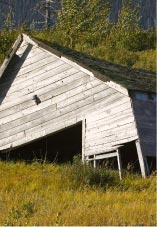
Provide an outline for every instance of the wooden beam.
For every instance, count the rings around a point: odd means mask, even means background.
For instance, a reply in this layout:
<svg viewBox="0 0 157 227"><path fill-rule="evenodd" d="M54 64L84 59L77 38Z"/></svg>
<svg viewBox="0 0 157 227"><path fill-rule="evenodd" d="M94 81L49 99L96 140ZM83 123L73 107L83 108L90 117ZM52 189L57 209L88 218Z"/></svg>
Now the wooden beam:
<svg viewBox="0 0 157 227"><path fill-rule="evenodd" d="M115 157L117 156L117 152L114 152L112 153L100 155L94 155L94 158L88 158L85 160L91 161L104 159L108 158Z"/></svg>
<svg viewBox="0 0 157 227"><path fill-rule="evenodd" d="M117 150L117 148L124 146L122 145L117 145L119 146L105 147L107 148L100 150L102 151L94 151L94 153L92 152L90 153L89 151L87 154L88 156L93 155L99 155L100 157L100 154L106 155L104 156L109 155L109 154L103 154L103 153L113 152ZM111 153L110 154L111 155Z"/></svg>
<svg viewBox="0 0 157 227"><path fill-rule="evenodd" d="M140 142L141 141L137 140L135 142L137 150L138 158L139 158L139 162L141 170L141 173L144 178L145 178L147 174L147 172L146 163L145 165L146 161L144 163L144 157L142 153Z"/></svg>
<svg viewBox="0 0 157 227"><path fill-rule="evenodd" d="M118 168L119 172L120 180L122 179L122 169L121 156L120 151L121 150L117 149L117 154Z"/></svg>
<svg viewBox="0 0 157 227"><path fill-rule="evenodd" d="M11 60L14 55L19 47L23 40L23 39L22 35L19 35L17 39L11 49L4 61L1 67L0 68L0 78L1 78L3 74Z"/></svg>
<svg viewBox="0 0 157 227"><path fill-rule="evenodd" d="M85 160L85 145L86 131L86 119L83 119L82 122L82 161L84 164Z"/></svg>
<svg viewBox="0 0 157 227"><path fill-rule="evenodd" d="M94 162L93 163L95 169L96 167L96 155L94 155Z"/></svg>

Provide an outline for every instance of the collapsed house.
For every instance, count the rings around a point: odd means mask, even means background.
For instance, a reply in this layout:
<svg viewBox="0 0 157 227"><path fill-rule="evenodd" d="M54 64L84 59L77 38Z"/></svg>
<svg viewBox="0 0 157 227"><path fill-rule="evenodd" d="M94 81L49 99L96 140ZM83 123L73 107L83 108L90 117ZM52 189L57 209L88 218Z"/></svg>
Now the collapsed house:
<svg viewBox="0 0 157 227"><path fill-rule="evenodd" d="M58 45L42 42L23 34L18 37L11 50L0 69L0 154L3 156L11 153L18 154L24 153L25 156L30 155L36 150L45 151L44 155L53 154L53 158L59 157L63 160L70 158L76 153L81 152L83 162L93 162L95 167L100 160L116 157L120 174L126 159L128 164L131 160L138 162L143 177L149 174L150 168L149 161L156 156L156 136L156 80L155 73L141 70L136 70L121 66L80 53Z"/></svg>

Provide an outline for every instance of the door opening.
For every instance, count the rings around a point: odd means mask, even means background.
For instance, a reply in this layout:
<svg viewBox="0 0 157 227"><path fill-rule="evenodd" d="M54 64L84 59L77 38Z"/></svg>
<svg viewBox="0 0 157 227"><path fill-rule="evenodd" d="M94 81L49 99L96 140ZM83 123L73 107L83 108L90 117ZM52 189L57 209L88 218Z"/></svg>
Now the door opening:
<svg viewBox="0 0 157 227"><path fill-rule="evenodd" d="M136 147L135 141L131 141L133 142L124 143L126 144L120 144L123 145L118 148L120 157L121 167L121 168L125 170L129 170L131 172L139 172L141 171L140 168L139 160ZM107 156L110 156L111 154L111 157L106 158L101 160L98 160L97 164L101 166L104 166L113 169L118 169L118 161L117 157L119 156L113 157L112 157L112 152Z"/></svg>
<svg viewBox="0 0 157 227"><path fill-rule="evenodd" d="M68 162L68 161L72 162L73 158L74 155L81 154L82 150L82 122L70 127L38 140L20 147L16 149L6 153L0 154L0 160L5 160L24 161L28 163L33 161L34 160L41 162L45 160L49 162L54 162L61 163Z"/></svg>

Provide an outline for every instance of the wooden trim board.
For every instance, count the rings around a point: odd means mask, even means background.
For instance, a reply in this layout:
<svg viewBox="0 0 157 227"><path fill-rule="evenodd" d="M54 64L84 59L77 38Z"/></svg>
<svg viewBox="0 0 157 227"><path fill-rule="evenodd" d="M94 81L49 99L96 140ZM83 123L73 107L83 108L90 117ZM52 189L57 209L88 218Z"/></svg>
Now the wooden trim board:
<svg viewBox="0 0 157 227"><path fill-rule="evenodd" d="M0 78L1 78L3 74L11 60L14 55L19 47L23 40L23 36L21 35L19 35L17 39L11 49L9 53L5 59L3 63L0 68Z"/></svg>

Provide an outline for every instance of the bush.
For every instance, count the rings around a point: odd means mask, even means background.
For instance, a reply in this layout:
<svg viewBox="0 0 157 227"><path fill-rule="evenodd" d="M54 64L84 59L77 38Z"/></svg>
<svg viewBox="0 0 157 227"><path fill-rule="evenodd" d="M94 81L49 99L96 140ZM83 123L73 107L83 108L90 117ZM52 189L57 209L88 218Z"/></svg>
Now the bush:
<svg viewBox="0 0 157 227"><path fill-rule="evenodd" d="M154 71L155 73L156 69L156 50L149 50L145 51L137 52L137 57L138 55L137 61L133 64L133 68L145 69L147 70Z"/></svg>
<svg viewBox="0 0 157 227"><path fill-rule="evenodd" d="M104 167L100 168L102 167L92 168L94 167L90 164L83 164L81 160L80 156L75 156L73 162L72 167L73 177L73 181L74 181L79 185L87 185L94 186L107 187L113 185L119 181L119 179L118 172Z"/></svg>

